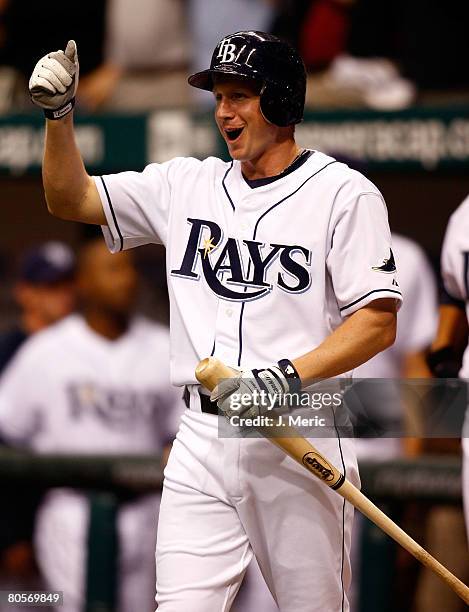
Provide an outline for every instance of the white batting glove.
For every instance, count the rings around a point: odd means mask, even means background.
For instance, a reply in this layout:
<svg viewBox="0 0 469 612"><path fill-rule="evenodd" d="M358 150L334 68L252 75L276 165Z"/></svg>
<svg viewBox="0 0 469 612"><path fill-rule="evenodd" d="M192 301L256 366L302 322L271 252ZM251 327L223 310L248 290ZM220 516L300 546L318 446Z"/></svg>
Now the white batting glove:
<svg viewBox="0 0 469 612"><path fill-rule="evenodd" d="M233 378L222 380L212 392L210 397L211 401L216 402L221 412L228 418L234 415L241 415L245 418L252 418L266 413L280 403L285 393L299 392L301 385L299 377L291 362L283 359L278 365L274 365L267 368L249 370L240 372Z"/></svg>
<svg viewBox="0 0 469 612"><path fill-rule="evenodd" d="M44 110L46 117L50 119L60 119L71 111L74 106L79 77L79 67L76 43L70 39L64 52L60 50L47 54L37 62L30 79L29 86L30 95L33 102Z"/></svg>

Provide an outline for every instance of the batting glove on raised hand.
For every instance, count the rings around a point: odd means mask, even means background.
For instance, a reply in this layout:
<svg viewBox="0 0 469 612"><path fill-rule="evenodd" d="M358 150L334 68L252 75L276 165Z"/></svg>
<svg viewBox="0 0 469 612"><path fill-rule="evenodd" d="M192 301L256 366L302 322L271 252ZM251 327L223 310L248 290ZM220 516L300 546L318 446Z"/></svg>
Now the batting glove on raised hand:
<svg viewBox="0 0 469 612"><path fill-rule="evenodd" d="M282 360L276 365L261 369L255 369L238 372L235 377L222 380L214 389L210 397L212 402L216 402L221 412L228 418L234 415L241 415L245 418L252 418L264 414L280 403L285 393L299 392L301 385L299 376L291 362L287 360Z"/></svg>
<svg viewBox="0 0 469 612"><path fill-rule="evenodd" d="M46 55L38 61L34 69L29 82L30 95L33 102L44 110L45 116L50 119L60 119L73 109L79 76L79 67L76 43L71 39L67 45L65 51L59 50Z"/></svg>

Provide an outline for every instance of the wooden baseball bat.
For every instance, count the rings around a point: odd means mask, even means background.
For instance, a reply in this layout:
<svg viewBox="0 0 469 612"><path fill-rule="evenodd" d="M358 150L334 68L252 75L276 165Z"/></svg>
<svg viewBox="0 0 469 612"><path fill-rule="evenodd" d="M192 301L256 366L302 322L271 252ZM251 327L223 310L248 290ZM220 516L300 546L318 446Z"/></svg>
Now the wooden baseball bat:
<svg viewBox="0 0 469 612"><path fill-rule="evenodd" d="M423 564L443 579L448 585L465 603L469 605L469 588L414 540L364 495L308 441L299 435L295 428L275 425L271 427L255 427L273 443L282 449L291 457L343 497ZM201 361L196 369L196 379L211 392L220 380L235 377L235 372L213 356ZM290 432L291 437L284 436Z"/></svg>

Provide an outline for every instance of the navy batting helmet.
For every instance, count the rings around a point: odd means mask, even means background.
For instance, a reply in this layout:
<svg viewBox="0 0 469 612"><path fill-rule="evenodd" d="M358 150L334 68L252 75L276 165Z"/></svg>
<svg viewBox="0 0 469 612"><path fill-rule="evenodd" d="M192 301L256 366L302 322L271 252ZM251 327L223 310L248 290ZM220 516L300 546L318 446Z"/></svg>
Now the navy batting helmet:
<svg viewBox="0 0 469 612"><path fill-rule="evenodd" d="M255 31L242 31L224 37L215 48L209 69L192 75L188 79L189 85L212 92L214 84L213 75L227 75L254 80L261 85L260 96L260 105L263 115L269 122L282 127L298 123L303 119L306 87L306 74L304 64L298 52L289 44L272 35Z"/></svg>

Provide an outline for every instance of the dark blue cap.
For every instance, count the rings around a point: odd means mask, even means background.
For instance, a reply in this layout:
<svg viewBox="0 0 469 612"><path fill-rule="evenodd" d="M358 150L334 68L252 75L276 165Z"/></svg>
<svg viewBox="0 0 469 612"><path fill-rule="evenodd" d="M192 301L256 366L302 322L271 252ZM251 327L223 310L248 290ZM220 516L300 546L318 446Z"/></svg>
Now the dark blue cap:
<svg viewBox="0 0 469 612"><path fill-rule="evenodd" d="M74 253L66 244L56 241L50 241L37 246L31 249L25 253L20 262L19 275L20 280L34 284L51 284L71 280L74 275L76 263Z"/></svg>

